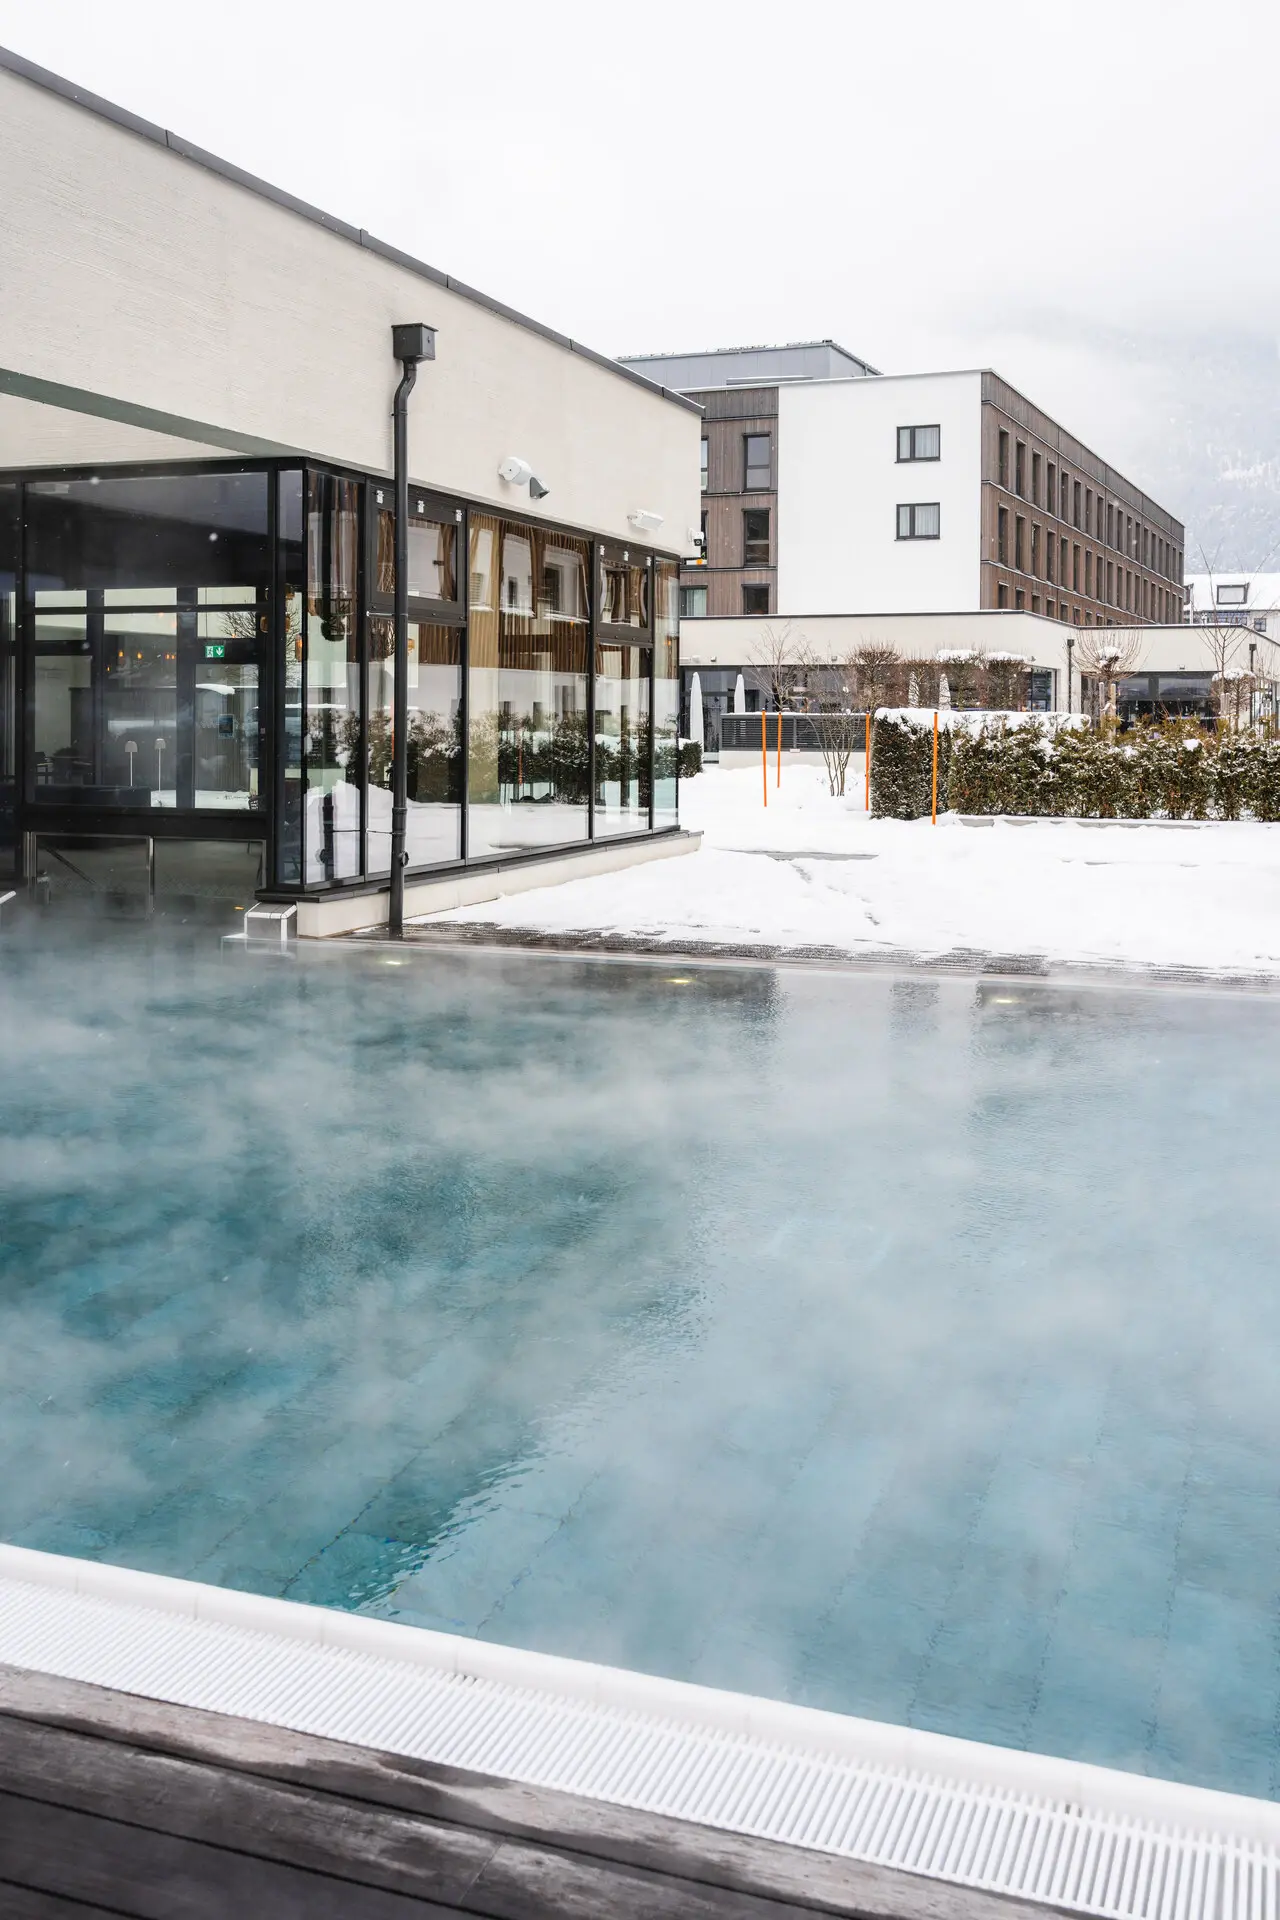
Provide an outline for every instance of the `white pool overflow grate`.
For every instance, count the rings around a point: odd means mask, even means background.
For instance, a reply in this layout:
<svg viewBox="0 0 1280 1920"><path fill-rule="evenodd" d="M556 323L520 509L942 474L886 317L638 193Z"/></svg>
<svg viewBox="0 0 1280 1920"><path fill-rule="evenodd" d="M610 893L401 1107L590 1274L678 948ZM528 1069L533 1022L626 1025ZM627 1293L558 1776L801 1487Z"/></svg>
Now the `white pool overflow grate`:
<svg viewBox="0 0 1280 1920"><path fill-rule="evenodd" d="M1159 1920L1280 1920L1280 1807L1263 1802L692 1686L364 1618L0 1546L0 1662L657 1813L1096 1914Z"/></svg>

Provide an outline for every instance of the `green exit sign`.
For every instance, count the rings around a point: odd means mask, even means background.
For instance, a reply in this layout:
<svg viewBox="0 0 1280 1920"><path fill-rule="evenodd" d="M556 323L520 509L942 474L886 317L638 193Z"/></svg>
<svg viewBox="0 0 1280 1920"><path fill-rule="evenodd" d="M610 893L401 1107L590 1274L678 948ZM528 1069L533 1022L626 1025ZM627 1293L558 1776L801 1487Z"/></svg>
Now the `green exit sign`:
<svg viewBox="0 0 1280 1920"><path fill-rule="evenodd" d="M206 644L204 650L204 657L208 660L225 660L226 650L225 644L221 643Z"/></svg>

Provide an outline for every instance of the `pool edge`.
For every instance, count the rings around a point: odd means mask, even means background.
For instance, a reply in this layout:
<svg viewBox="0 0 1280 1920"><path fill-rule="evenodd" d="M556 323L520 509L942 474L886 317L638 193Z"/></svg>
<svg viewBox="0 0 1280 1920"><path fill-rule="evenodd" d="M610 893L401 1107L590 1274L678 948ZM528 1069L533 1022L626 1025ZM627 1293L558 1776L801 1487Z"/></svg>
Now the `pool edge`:
<svg viewBox="0 0 1280 1920"><path fill-rule="evenodd" d="M1165 1908L1118 1897L1147 1855L1189 1893L1183 1870L1220 1885L1212 1911L1230 1913L1223 1875L1280 1883L1280 1806L1272 1802L520 1649L398 1623L15 1546L0 1545L0 1662L442 1762L688 1819L1096 1913L1136 1914ZM1131 1865L1106 1867L1115 1898L1075 1882L1117 1854ZM832 1810L843 1793L849 1816Z"/></svg>

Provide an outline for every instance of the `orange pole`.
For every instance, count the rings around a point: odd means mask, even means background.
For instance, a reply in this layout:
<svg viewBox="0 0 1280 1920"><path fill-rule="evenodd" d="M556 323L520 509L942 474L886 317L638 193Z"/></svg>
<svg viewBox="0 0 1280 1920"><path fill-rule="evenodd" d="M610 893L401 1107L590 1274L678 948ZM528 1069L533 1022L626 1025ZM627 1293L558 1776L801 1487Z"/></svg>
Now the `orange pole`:
<svg viewBox="0 0 1280 1920"><path fill-rule="evenodd" d="M777 715L776 771L775 785L780 788L781 747L782 743L782 712L779 708Z"/></svg>
<svg viewBox="0 0 1280 1920"><path fill-rule="evenodd" d="M937 821L938 744L938 731L939 723L937 710L935 710L933 724L932 769L932 824L936 825Z"/></svg>
<svg viewBox="0 0 1280 1920"><path fill-rule="evenodd" d="M871 717L868 709L865 718L865 739L864 750L865 772L865 809L869 814L870 808L870 770L871 748Z"/></svg>
<svg viewBox="0 0 1280 1920"><path fill-rule="evenodd" d="M763 805L767 808L768 799L767 776L767 718L766 711L762 706L761 715L762 776L763 780Z"/></svg>

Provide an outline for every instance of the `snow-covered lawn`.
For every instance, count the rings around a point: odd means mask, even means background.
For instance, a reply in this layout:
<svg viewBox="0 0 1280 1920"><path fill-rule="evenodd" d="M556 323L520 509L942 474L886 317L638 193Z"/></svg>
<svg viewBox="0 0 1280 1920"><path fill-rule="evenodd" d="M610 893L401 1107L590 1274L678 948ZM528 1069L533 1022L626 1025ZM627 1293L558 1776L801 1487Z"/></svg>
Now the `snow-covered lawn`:
<svg viewBox="0 0 1280 1920"><path fill-rule="evenodd" d="M763 809L759 771L711 769L681 786L681 824L704 833L701 852L431 917L426 925L467 923L548 935L632 936L682 945L825 950L869 958L878 954L1036 956L1049 964L1161 967L1280 976L1280 824L964 823L953 817L910 823L870 820L864 812L860 761L847 800L832 800L821 768L784 765L780 791L770 765L769 808Z"/></svg>

